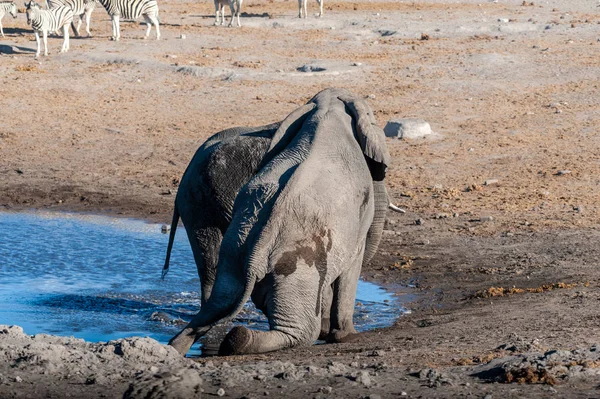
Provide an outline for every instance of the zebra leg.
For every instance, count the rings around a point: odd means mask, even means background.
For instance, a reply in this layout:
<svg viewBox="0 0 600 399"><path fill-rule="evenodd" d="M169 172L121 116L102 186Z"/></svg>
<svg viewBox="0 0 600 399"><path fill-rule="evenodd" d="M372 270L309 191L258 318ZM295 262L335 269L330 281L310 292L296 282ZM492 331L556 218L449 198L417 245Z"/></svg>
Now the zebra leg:
<svg viewBox="0 0 600 399"><path fill-rule="evenodd" d="M3 28L1 22L1 18L0 20L0 33L3 38L5 37L3 30Z"/></svg>
<svg viewBox="0 0 600 399"><path fill-rule="evenodd" d="M234 0L229 0L229 5L231 13L231 17L230 21L228 25L228 27L231 27L233 23L235 15Z"/></svg>
<svg viewBox="0 0 600 399"><path fill-rule="evenodd" d="M71 23L71 26L73 30L73 32L76 37L80 37L79 29L80 29L82 23L82 19L80 14L79 19L76 27L74 19ZM75 16L74 17L75 19Z"/></svg>
<svg viewBox="0 0 600 399"><path fill-rule="evenodd" d="M320 10L319 13L319 17L322 17L323 13L323 4L324 0L317 0Z"/></svg>
<svg viewBox="0 0 600 399"><path fill-rule="evenodd" d="M219 18L220 8L221 6L218 0L216 0L214 1L215 7L215 21L214 25L217 26L219 25Z"/></svg>
<svg viewBox="0 0 600 399"><path fill-rule="evenodd" d="M48 31L44 29L45 30L42 30L43 35L44 49L44 56L48 56L48 52L47 39Z"/></svg>
<svg viewBox="0 0 600 399"><path fill-rule="evenodd" d="M38 30L34 31L36 39L37 49L35 56L36 60L39 57L40 53L40 38Z"/></svg>
<svg viewBox="0 0 600 399"><path fill-rule="evenodd" d="M69 49L69 25L68 23L63 26L63 36L64 40L63 41L63 45L61 51L61 53L67 52Z"/></svg>
<svg viewBox="0 0 600 399"><path fill-rule="evenodd" d="M152 20L150 18L147 14L144 14L143 16L146 22L147 28L144 38L144 39L148 39L151 29L152 24Z"/></svg>
<svg viewBox="0 0 600 399"><path fill-rule="evenodd" d="M87 36L90 37L91 37L90 26L91 19L92 9L89 9L85 11L86 29Z"/></svg>
<svg viewBox="0 0 600 399"><path fill-rule="evenodd" d="M242 4L242 0L238 0L236 1L237 5L237 9L236 13L237 17L237 21L238 27L241 27L240 18L241 8Z"/></svg>
<svg viewBox="0 0 600 399"><path fill-rule="evenodd" d="M119 41L120 37L120 36L119 15L112 15L111 17L112 21L113 35L111 39L115 41Z"/></svg>
<svg viewBox="0 0 600 399"><path fill-rule="evenodd" d="M299 12L298 17L301 18L302 18L302 13L304 0L298 0Z"/></svg>
<svg viewBox="0 0 600 399"><path fill-rule="evenodd" d="M158 16L157 14L151 14L153 15L149 15L148 17L151 21L155 27L156 31L156 40L160 40L160 32ZM149 34L150 30L148 30L147 34Z"/></svg>

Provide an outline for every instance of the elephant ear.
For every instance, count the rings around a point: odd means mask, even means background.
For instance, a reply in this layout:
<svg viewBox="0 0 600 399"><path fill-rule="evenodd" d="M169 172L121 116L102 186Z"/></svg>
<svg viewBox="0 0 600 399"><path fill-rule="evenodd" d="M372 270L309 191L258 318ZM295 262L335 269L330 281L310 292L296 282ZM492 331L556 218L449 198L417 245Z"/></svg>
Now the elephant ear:
<svg viewBox="0 0 600 399"><path fill-rule="evenodd" d="M364 154L372 176L374 181L380 181L384 179L386 169L390 164L391 158L385 142L385 136L383 130L377 126L373 113L371 109L364 99L349 94L337 97L346 104L347 111L353 118L355 125L355 136Z"/></svg>
<svg viewBox="0 0 600 399"><path fill-rule="evenodd" d="M293 111L283 120L274 134L269 148L263 160L262 164L264 165L273 159L273 157L279 153L290 144L293 139L300 130L304 122L315 108L317 104L310 102Z"/></svg>

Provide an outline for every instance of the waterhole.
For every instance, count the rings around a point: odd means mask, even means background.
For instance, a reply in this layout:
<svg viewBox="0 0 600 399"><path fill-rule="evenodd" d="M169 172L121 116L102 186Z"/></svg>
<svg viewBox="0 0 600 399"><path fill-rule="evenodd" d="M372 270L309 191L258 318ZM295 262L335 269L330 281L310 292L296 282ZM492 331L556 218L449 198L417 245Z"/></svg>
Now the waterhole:
<svg viewBox="0 0 600 399"><path fill-rule="evenodd" d="M165 343L184 326L199 309L199 279L185 232L182 227L176 236L169 275L162 281L161 271L169 235L161 234L161 226L137 220L78 214L41 212L19 213L2 212L0 216L0 324L19 325L29 334L45 333L80 338L92 342L106 341L133 336L148 336ZM401 304L400 297L374 284L360 280L354 319L358 331L391 325L399 315L408 311ZM268 330L266 318L249 302L235 320L233 324L244 324L256 329Z"/></svg>

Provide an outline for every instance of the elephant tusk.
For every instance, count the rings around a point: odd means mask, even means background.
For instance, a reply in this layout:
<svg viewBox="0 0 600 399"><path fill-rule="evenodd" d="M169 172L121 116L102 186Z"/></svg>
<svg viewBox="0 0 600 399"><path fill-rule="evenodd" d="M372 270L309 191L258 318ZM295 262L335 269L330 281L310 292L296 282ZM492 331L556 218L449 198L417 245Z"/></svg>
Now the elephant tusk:
<svg viewBox="0 0 600 399"><path fill-rule="evenodd" d="M394 211L397 212L401 213L405 213L406 211L403 209L398 207L392 203L390 201L389 206L389 208Z"/></svg>

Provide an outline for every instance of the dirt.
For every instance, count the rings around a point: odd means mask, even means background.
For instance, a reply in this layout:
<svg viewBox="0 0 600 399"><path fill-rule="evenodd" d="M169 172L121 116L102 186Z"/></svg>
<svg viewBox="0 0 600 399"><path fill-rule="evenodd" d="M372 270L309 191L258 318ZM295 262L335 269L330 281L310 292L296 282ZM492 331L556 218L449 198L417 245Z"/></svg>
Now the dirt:
<svg viewBox="0 0 600 399"><path fill-rule="evenodd" d="M400 317L393 327L361 334L354 342L291 349L263 355L221 358L181 359L156 342L133 339L103 345L52 336L29 337L16 328L0 327L0 397L194 397L370 397L599 397L598 371L600 255L600 161L598 85L600 73L599 10L591 1L366 1L325 2L325 15L317 19L317 2L309 2L309 18L299 20L295 1L244 1L241 28L213 27L213 4L178 0L160 1L163 41L141 40L146 28L138 23L122 23L122 41L110 43L110 19L100 7L92 14L92 38L72 39L69 53L57 54L62 38L49 38L50 56L34 60L35 40L23 14L2 20L6 37L0 41L0 208L15 210L37 208L111 214L168 223L179 179L197 147L211 134L234 125L260 125L280 120L325 87L344 87L367 98L381 126L394 117L418 117L428 121L436 134L433 139L387 140L393 159L387 182L393 202L408 212L389 214L381 249L362 277L385 284L415 286L410 315Z"/></svg>

